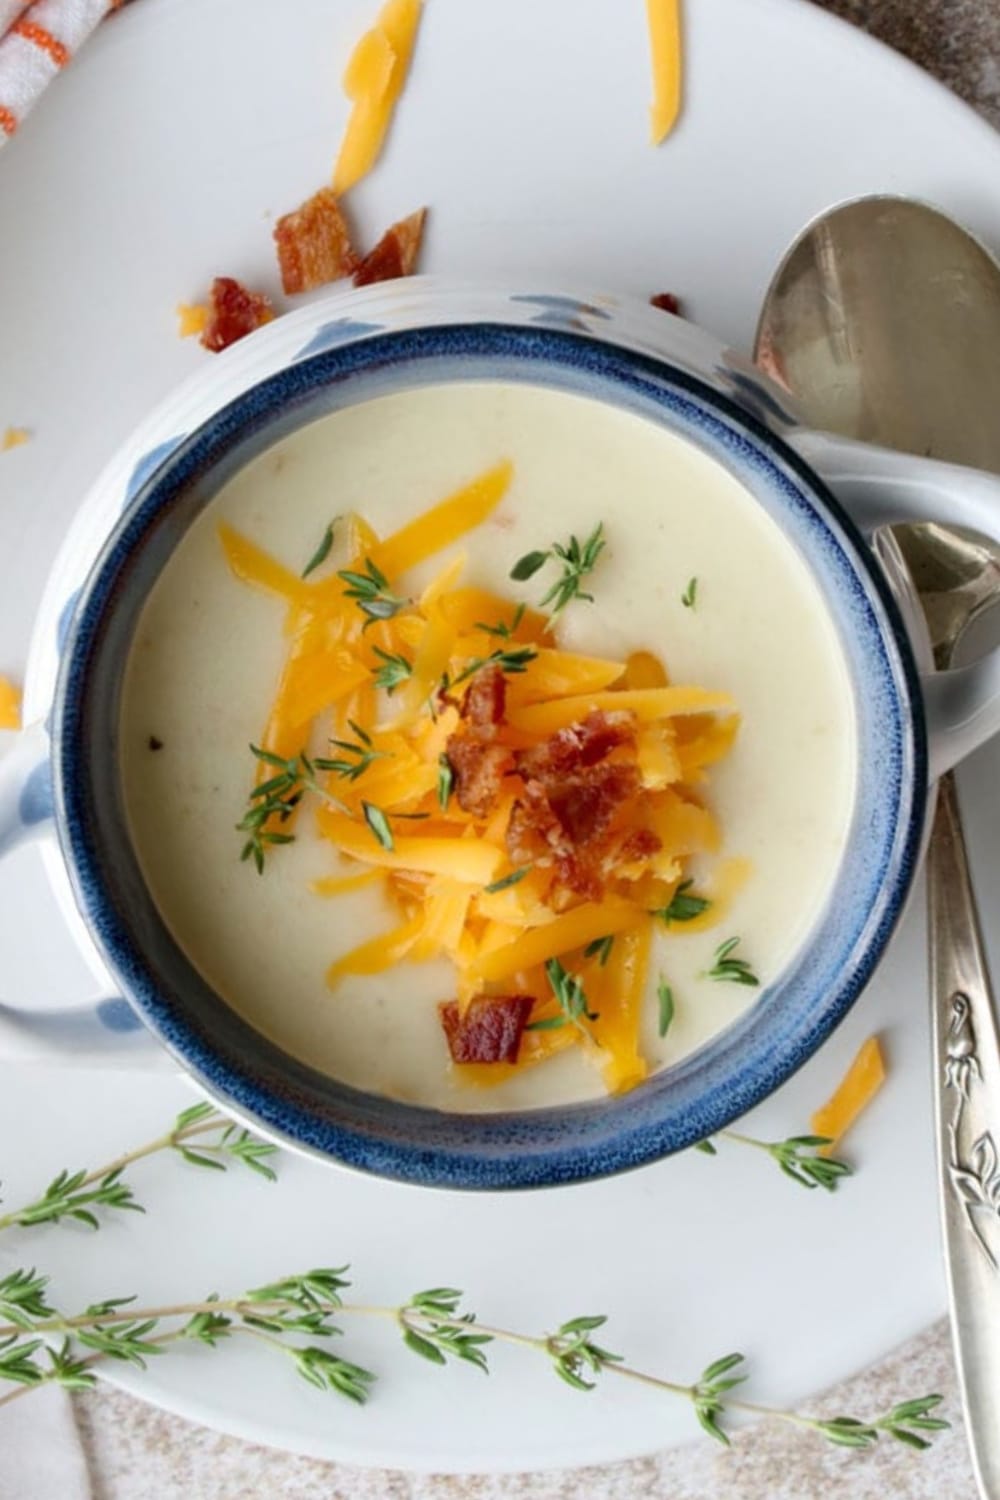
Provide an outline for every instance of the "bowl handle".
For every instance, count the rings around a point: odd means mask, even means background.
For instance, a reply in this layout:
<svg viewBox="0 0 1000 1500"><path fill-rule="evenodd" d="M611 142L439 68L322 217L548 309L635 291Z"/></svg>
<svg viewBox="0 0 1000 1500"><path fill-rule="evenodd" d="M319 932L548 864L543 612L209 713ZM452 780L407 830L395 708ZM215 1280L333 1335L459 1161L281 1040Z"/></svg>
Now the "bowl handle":
<svg viewBox="0 0 1000 1500"><path fill-rule="evenodd" d="M8 1004L0 1004L0 1060L68 1063L92 1066L124 1066L148 1069L174 1066L125 999L111 998L95 1002L91 999L63 1008L31 1011ZM0 861L26 842L54 837L54 829L49 737L44 724L35 724L13 735L0 734L0 762Z"/></svg>
<svg viewBox="0 0 1000 1500"><path fill-rule="evenodd" d="M867 537L882 526L906 522L933 522L963 526L1000 542L1000 478L977 470L895 452L825 433L800 430L789 435L791 445L828 485ZM969 667L925 674L922 679L932 779L942 775L1000 730L1000 652L999 648Z"/></svg>

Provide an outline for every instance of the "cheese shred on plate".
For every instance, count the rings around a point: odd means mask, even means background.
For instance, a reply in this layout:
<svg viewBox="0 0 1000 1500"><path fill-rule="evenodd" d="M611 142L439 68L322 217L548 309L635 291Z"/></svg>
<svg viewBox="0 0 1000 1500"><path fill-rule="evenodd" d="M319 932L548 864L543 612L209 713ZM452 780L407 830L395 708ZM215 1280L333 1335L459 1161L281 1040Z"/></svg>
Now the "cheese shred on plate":
<svg viewBox="0 0 1000 1500"><path fill-rule="evenodd" d="M681 105L682 43L680 12L680 0L646 0L648 29L653 76L653 100L650 115L652 145L660 144L673 129L679 115Z"/></svg>
<svg viewBox="0 0 1000 1500"><path fill-rule="evenodd" d="M381 151L395 107L405 83L422 10L422 0L388 0L379 13L375 26L363 35L353 50L344 74L343 87L352 107L334 171L333 188L337 194L344 194L372 169Z"/></svg>
<svg viewBox="0 0 1000 1500"><path fill-rule="evenodd" d="M325 536L307 576L301 578L228 524L219 527L220 546L236 579L274 595L284 605L287 654L259 745L250 808L280 797L259 829L274 859L298 820L311 815L332 853L329 874L311 883L315 899L330 899L368 885L385 897L388 924L380 935L340 952L327 972L330 987L401 964L446 958L455 970L453 994L441 996L440 1020L459 1077L491 1083L573 1047L582 1047L600 1065L609 1092L623 1092L641 1082L649 1070L640 1045L653 936L678 893L685 896L690 858L719 851L721 832L703 797L710 767L729 752L740 722L728 694L671 682L659 656L644 650L618 660L579 655L561 647L556 618L464 580L465 558L454 545L489 519L509 489L514 467L502 460L385 538L356 515ZM408 574L449 549L422 593L408 588ZM705 926L716 914L705 909L696 921ZM296 796L281 776L294 772Z"/></svg>
<svg viewBox="0 0 1000 1500"><path fill-rule="evenodd" d="M0 730L16 730L21 728L21 693L7 677L0 676Z"/></svg>
<svg viewBox="0 0 1000 1500"><path fill-rule="evenodd" d="M830 1099L812 1115L811 1127L816 1135L826 1137L828 1142L821 1154L830 1155L861 1113L868 1107L885 1082L886 1068L878 1036L874 1034L864 1042Z"/></svg>

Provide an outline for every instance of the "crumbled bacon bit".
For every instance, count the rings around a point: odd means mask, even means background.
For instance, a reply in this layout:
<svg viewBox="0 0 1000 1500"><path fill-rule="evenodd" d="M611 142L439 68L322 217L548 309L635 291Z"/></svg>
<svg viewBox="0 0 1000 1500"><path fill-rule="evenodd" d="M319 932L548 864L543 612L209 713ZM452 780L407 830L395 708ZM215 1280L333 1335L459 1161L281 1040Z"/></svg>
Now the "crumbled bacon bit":
<svg viewBox="0 0 1000 1500"><path fill-rule="evenodd" d="M452 1059L456 1064L516 1062L523 1033L534 1002L531 995L517 994L505 996L479 996L474 998L463 1016L455 1001L440 1004L439 1011Z"/></svg>
<svg viewBox="0 0 1000 1500"><path fill-rule="evenodd" d="M266 296L251 291L236 279L228 277L216 277L212 284L209 297L208 317L200 337L201 345L212 352L220 352L273 319L274 313L270 302Z"/></svg>
<svg viewBox="0 0 1000 1500"><path fill-rule="evenodd" d="M427 209L423 208L391 226L354 272L354 284L359 286L413 275L421 244Z"/></svg>
<svg viewBox="0 0 1000 1500"><path fill-rule="evenodd" d="M487 731L491 739L497 726L503 721L506 707L506 681L504 673L499 666L494 665L480 670L472 678L461 707L461 717L477 732Z"/></svg>
<svg viewBox="0 0 1000 1500"><path fill-rule="evenodd" d="M673 294L668 292L654 295L650 297L650 303L654 307L676 316L681 316L681 309L679 299Z"/></svg>
<svg viewBox="0 0 1000 1500"><path fill-rule="evenodd" d="M635 765L609 764L588 769L582 773L551 784L546 790L548 803L572 847L581 849L599 839L607 830L620 807L637 796L641 781Z"/></svg>
<svg viewBox="0 0 1000 1500"><path fill-rule="evenodd" d="M351 244L349 231L337 197L331 188L322 188L299 208L281 217L275 226L273 234L276 243L283 288L286 294L297 294L352 274L358 265L358 258Z"/></svg>
<svg viewBox="0 0 1000 1500"><path fill-rule="evenodd" d="M569 894L597 901L614 869L648 855L660 847L659 837L650 831L623 828L623 814L640 810L641 780L635 760L635 718L630 712L603 713L595 710L581 723L560 730L541 745L515 754L515 768L525 787L515 804L507 827L506 842L511 861L554 867L556 882L552 895L556 905L564 905ZM627 758L608 759L618 750L630 752Z"/></svg>
<svg viewBox="0 0 1000 1500"><path fill-rule="evenodd" d="M506 833L506 845L512 864L519 866L536 863L541 864L566 851L567 845L563 830L551 808L543 788L538 784L529 782L525 785L524 794L514 802Z"/></svg>
<svg viewBox="0 0 1000 1500"><path fill-rule="evenodd" d="M476 736L451 735L448 740L447 757L455 778L455 792L460 808L476 817L487 818L495 805L501 788L503 778L512 767L513 759L510 750L500 744L487 742Z"/></svg>
<svg viewBox="0 0 1000 1500"><path fill-rule="evenodd" d="M662 840L653 830L641 828L633 831L626 836L615 853L615 864L630 864L650 857L662 848Z"/></svg>
<svg viewBox="0 0 1000 1500"><path fill-rule="evenodd" d="M513 807L506 837L507 849L513 863L544 862L546 855L557 860L592 854L598 856L607 853L603 841L619 812L639 796L640 780L637 768L629 764L610 764L585 770L575 775L547 782L527 781L524 792Z"/></svg>
<svg viewBox="0 0 1000 1500"><path fill-rule="evenodd" d="M558 731L542 744L518 753L516 757L517 771L528 779L544 779L562 775L595 765L606 758L615 749L621 746L635 747L635 716L629 711L606 712L594 710L582 721Z"/></svg>
<svg viewBox="0 0 1000 1500"><path fill-rule="evenodd" d="M506 698L506 680L500 667L493 666L481 669L472 678L461 705L462 728L447 739L446 753L455 776L456 795L460 808L478 817L486 817L495 805L504 776L513 768L514 759L510 750L496 743L497 729L504 719Z"/></svg>

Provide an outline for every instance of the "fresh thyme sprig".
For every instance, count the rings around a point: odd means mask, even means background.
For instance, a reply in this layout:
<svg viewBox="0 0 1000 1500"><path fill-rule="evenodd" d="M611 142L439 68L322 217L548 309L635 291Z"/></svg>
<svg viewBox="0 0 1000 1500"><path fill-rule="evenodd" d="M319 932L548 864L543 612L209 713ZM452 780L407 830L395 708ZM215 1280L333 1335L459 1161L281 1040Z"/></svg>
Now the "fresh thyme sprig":
<svg viewBox="0 0 1000 1500"><path fill-rule="evenodd" d="M947 1420L929 1415L941 1404L942 1398L936 1394L897 1404L882 1417L871 1423L865 1423L851 1417L843 1416L825 1420L815 1419L808 1424L834 1444L855 1449L867 1449L875 1445L882 1433L909 1447L923 1452L930 1446L931 1440L921 1435L927 1432L940 1432L951 1427Z"/></svg>
<svg viewBox="0 0 1000 1500"><path fill-rule="evenodd" d="M133 1307L134 1298L117 1298L90 1305L80 1314L67 1318L47 1303L48 1278L19 1270L0 1280L0 1317L11 1317L10 1324L0 1326L0 1380L7 1379L21 1387L0 1399L0 1407L41 1384L57 1383L79 1389L93 1385L92 1365L108 1359L145 1368L149 1358L164 1352L164 1345L189 1339L212 1347L237 1333L258 1338L291 1359L301 1377L321 1389L330 1390L361 1404L366 1400L375 1375L321 1347L290 1341L288 1334L327 1339L343 1332L330 1318L342 1306L343 1268L322 1268L245 1292L240 1298L225 1301L213 1295L200 1302L139 1310ZM77 1346L94 1351L88 1358L77 1358ZM56 1349L48 1341L57 1337L62 1341Z"/></svg>
<svg viewBox="0 0 1000 1500"><path fill-rule="evenodd" d="M336 769L339 763L320 759L313 761L303 750L298 756L286 759L272 752L251 744L251 752L258 760L275 769L275 774L253 788L249 795L249 808L235 828L248 835L240 856L242 861L252 860L259 875L263 874L267 847L293 843L295 835L279 831L302 799L307 789L346 814L351 810L318 782L316 772Z"/></svg>
<svg viewBox="0 0 1000 1500"><path fill-rule="evenodd" d="M406 1305L398 1310L398 1319L405 1344L413 1352L435 1364L444 1365L451 1358L470 1363L485 1373L489 1373L488 1362L482 1347L493 1341L494 1335L473 1329L476 1319L473 1313L458 1313L463 1293L455 1288L433 1288L415 1294Z"/></svg>
<svg viewBox="0 0 1000 1500"><path fill-rule="evenodd" d="M390 757L390 752L375 749L371 735L353 720L348 719L349 726L357 737L356 742L340 739L331 739L330 743L345 753L340 758L317 758L314 763L317 769L334 774L350 782L355 781L366 772L375 760Z"/></svg>
<svg viewBox="0 0 1000 1500"><path fill-rule="evenodd" d="M552 615L557 615L574 599L593 602L593 596L582 588L582 580L592 573L599 557L607 544L603 534L603 522L599 524L582 544L574 534L566 545L555 543L547 550L530 552L516 562L510 573L511 580L526 581L533 577L550 559L555 558L563 565L560 576L540 601L542 609L553 603Z"/></svg>
<svg viewBox="0 0 1000 1500"><path fill-rule="evenodd" d="M727 1447L731 1440L719 1421L725 1414L727 1404L734 1404L728 1394L746 1381L746 1375L734 1375L729 1373L744 1364L744 1356L739 1353L731 1353L713 1362L705 1368L692 1388L692 1402L698 1422L708 1434Z"/></svg>
<svg viewBox="0 0 1000 1500"><path fill-rule="evenodd" d="M257 759L279 769L277 773L255 787L250 794L248 809L236 827L238 832L248 834L241 852L241 861L252 860L259 875L263 873L267 847L294 842L294 835L283 833L272 825L286 823L303 796L299 758L287 760L252 744L249 749Z"/></svg>
<svg viewBox="0 0 1000 1500"><path fill-rule="evenodd" d="M100 1228L94 1209L144 1212L143 1206L135 1200L131 1186L121 1180L122 1168L114 1168L95 1178L82 1170L75 1172L60 1171L37 1200L19 1210L0 1216L0 1230L16 1226L25 1227L71 1219L93 1229Z"/></svg>
<svg viewBox="0 0 1000 1500"><path fill-rule="evenodd" d="M363 571L339 570L336 576L349 586L344 591L345 597L354 600L360 610L366 617L365 629L375 621L390 619L411 602L392 593L388 579L369 556L363 560Z"/></svg>
<svg viewBox="0 0 1000 1500"><path fill-rule="evenodd" d="M225 1171L230 1163L241 1164L271 1182L276 1181L276 1173L268 1161L277 1154L277 1147L254 1136L246 1129L237 1126L220 1114L206 1101L188 1107L178 1115L173 1128L161 1141L179 1154L191 1165ZM217 1139L211 1140L199 1139L205 1134L217 1133ZM155 1142L141 1154L149 1154L158 1147ZM197 1149L188 1143L198 1137Z"/></svg>
<svg viewBox="0 0 1000 1500"><path fill-rule="evenodd" d="M649 914L662 920L666 926L673 922L680 923L690 921L699 916L708 909L711 903L708 899L689 893L694 881L689 878L679 884L670 901L665 907L651 910Z"/></svg>
<svg viewBox="0 0 1000 1500"><path fill-rule="evenodd" d="M241 861L252 860L259 875L263 873L268 846L291 844L296 836L280 831L308 790L342 813L352 815L351 809L318 781L317 772L331 773L352 782L359 778L375 760L386 757L389 753L374 748L372 737L353 720L349 720L350 727L357 736L357 743L333 738L330 743L345 753L337 758L311 757L303 750L298 756L288 759L251 744L250 749L256 758L275 769L275 774L250 791L248 811L237 825L237 830L248 835L241 852Z"/></svg>
<svg viewBox="0 0 1000 1500"><path fill-rule="evenodd" d="M698 581L697 577L691 577L681 597L682 605L686 608L695 609L697 599Z"/></svg>
<svg viewBox="0 0 1000 1500"><path fill-rule="evenodd" d="M597 1381L587 1378L588 1374L598 1375L602 1370L623 1364L623 1357L605 1349L589 1336L605 1325L608 1319L602 1315L583 1315L565 1322L545 1342L555 1373L574 1390L587 1391L593 1390Z"/></svg>
<svg viewBox="0 0 1000 1500"><path fill-rule="evenodd" d="M544 1356L557 1376L575 1390L587 1393L607 1374L689 1401L700 1424L717 1442L730 1442L723 1421L735 1411L775 1419L803 1428L839 1446L870 1449L885 1435L916 1449L928 1448L932 1435L950 1425L935 1413L943 1400L936 1393L896 1404L882 1416L868 1421L848 1416L818 1418L750 1403L732 1393L747 1380L743 1355L733 1353L711 1363L692 1384L683 1384L627 1365L622 1357L596 1342L594 1335L607 1324L603 1315L582 1315L562 1323L553 1333L535 1336L479 1324L473 1313L461 1311L462 1293L446 1286L419 1292L397 1307L353 1305L343 1301L347 1267L322 1268L284 1278L227 1300L213 1295L199 1302L140 1309L121 1297L88 1306L81 1314L67 1317L48 1304L46 1277L18 1269L0 1280L0 1350L0 1378L15 1388L0 1399L4 1405L47 1383L78 1389L94 1384L93 1365L110 1359L142 1367L172 1342L193 1341L210 1348L235 1335L255 1337L291 1360L298 1375L315 1387L364 1405L376 1380L375 1373L313 1342L342 1335L344 1323L354 1317L382 1318L395 1322L409 1351L437 1366L454 1359L489 1373L487 1347L501 1341Z"/></svg>
<svg viewBox="0 0 1000 1500"><path fill-rule="evenodd" d="M413 663L401 653L389 653L374 645L373 652L382 664L374 673L374 686L385 690L391 697L395 690L410 678L413 672Z"/></svg>
<svg viewBox="0 0 1000 1500"><path fill-rule="evenodd" d="M126 1169L143 1159L165 1150L175 1151L191 1164L223 1171L231 1163L239 1163L273 1182L277 1175L268 1161L277 1153L277 1147L260 1140L220 1115L209 1102L200 1102L179 1113L169 1131L92 1171L60 1172L36 1199L0 1216L0 1231L17 1227L26 1228L67 1219L80 1222L95 1230L100 1225L95 1210L144 1212L129 1184L122 1179Z"/></svg>
<svg viewBox="0 0 1000 1500"><path fill-rule="evenodd" d="M557 958L550 958L545 965L546 975L559 1009L559 1014L530 1022L526 1029L539 1031L557 1029L571 1023L586 1034L585 1021L594 1021L599 1018L598 1013L590 1011L582 982L578 976L569 973Z"/></svg>
<svg viewBox="0 0 1000 1500"><path fill-rule="evenodd" d="M441 692L447 692L467 680L486 667L496 665L506 674L515 675L524 673L531 662L537 658L537 650L529 645L512 649L497 649L485 657L478 657L470 659L462 671L455 678L449 678L446 674L442 681Z"/></svg>
<svg viewBox="0 0 1000 1500"><path fill-rule="evenodd" d="M766 1153L776 1162L783 1173L802 1186L811 1189L819 1187L831 1192L835 1191L843 1179L853 1174L853 1168L847 1162L822 1154L822 1149L833 1144L828 1137L813 1135L794 1136L780 1141L766 1141L730 1130L723 1130L715 1137L700 1141L694 1149L711 1156L718 1155L715 1141L721 1139L753 1148Z"/></svg>
<svg viewBox="0 0 1000 1500"><path fill-rule="evenodd" d="M492 625L484 622L476 622L475 628L490 636L494 636L504 639L512 639L520 625L526 611L525 603L519 603L509 623L498 621Z"/></svg>
<svg viewBox="0 0 1000 1500"><path fill-rule="evenodd" d="M731 957L741 940L738 936L725 941L716 949L712 968L707 971L707 977L714 980L734 983L746 986L757 987L760 982L748 961L744 959Z"/></svg>

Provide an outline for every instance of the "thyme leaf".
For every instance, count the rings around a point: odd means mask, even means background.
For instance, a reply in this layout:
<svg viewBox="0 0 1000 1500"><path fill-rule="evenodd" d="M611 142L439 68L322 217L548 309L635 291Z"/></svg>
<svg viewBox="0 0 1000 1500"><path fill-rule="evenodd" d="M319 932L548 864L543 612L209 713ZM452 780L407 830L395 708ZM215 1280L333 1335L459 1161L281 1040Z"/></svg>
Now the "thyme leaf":
<svg viewBox="0 0 1000 1500"><path fill-rule="evenodd" d="M400 653L389 653L374 645L373 652L383 665L374 673L374 683L376 687L384 689L391 696L395 689L410 678L413 672L413 663Z"/></svg>
<svg viewBox="0 0 1000 1500"><path fill-rule="evenodd" d="M340 518L335 518L327 527L317 548L303 570L301 575L303 579L307 578L325 562L333 546L336 521Z"/></svg>
<svg viewBox="0 0 1000 1500"><path fill-rule="evenodd" d="M598 1013L589 1011L587 998L580 978L569 973L556 957L546 961L545 969L551 990L559 1008L559 1014L528 1023L526 1029L539 1031L557 1029L571 1023L586 1032L583 1022L598 1020Z"/></svg>
<svg viewBox="0 0 1000 1500"><path fill-rule="evenodd" d="M722 981L755 987L761 983L747 960L731 957L741 940L738 936L721 943L715 952L713 965L706 976L717 981Z"/></svg>
<svg viewBox="0 0 1000 1500"><path fill-rule="evenodd" d="M388 851L392 851L395 846L393 833L385 812L380 808L366 801L362 801L362 810L364 818L369 828L380 845Z"/></svg>
<svg viewBox="0 0 1000 1500"><path fill-rule="evenodd" d="M675 1015L675 1003L672 989L665 981L661 974L657 987L658 1015L658 1032L660 1037L664 1038L669 1030Z"/></svg>
<svg viewBox="0 0 1000 1500"><path fill-rule="evenodd" d="M438 803L442 810L446 810L454 788L455 777L454 770L445 752L441 752L438 759L437 794Z"/></svg>
<svg viewBox="0 0 1000 1500"><path fill-rule="evenodd" d="M601 968L606 966L614 945L614 935L610 935L595 939L584 948L584 958L590 958L597 957Z"/></svg>
<svg viewBox="0 0 1000 1500"><path fill-rule="evenodd" d="M370 557L363 560L363 572L348 569L338 571L337 577L349 586L344 591L345 597L352 599L367 618L365 628L374 621L390 619L410 602L399 597L390 590L388 580Z"/></svg>
<svg viewBox="0 0 1000 1500"><path fill-rule="evenodd" d="M692 920L708 909L711 903L708 899L689 893L694 881L689 879L680 883L667 906L650 911L650 915L661 918L666 925L673 922L682 923Z"/></svg>
<svg viewBox="0 0 1000 1500"><path fill-rule="evenodd" d="M529 864L514 870L482 888L486 894L494 894L510 888L521 882L531 871L533 866Z"/></svg>

